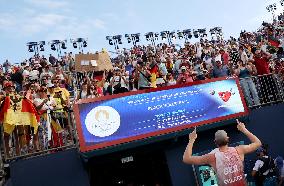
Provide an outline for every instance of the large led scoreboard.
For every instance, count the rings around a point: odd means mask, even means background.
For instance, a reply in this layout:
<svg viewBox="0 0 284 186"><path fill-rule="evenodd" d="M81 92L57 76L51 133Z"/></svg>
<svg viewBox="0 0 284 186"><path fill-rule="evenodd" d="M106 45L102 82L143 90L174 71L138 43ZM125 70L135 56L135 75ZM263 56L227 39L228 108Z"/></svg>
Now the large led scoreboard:
<svg viewBox="0 0 284 186"><path fill-rule="evenodd" d="M144 91L131 92L123 94L101 97L101 98L81 100L76 103L74 108L76 123L79 136L80 148L82 152L104 148L129 142L137 141L152 137L161 136L171 133L179 133L179 131L197 126L214 123L247 115L248 111L237 79L218 78L213 80L196 82L183 86L172 86L163 88Z"/></svg>

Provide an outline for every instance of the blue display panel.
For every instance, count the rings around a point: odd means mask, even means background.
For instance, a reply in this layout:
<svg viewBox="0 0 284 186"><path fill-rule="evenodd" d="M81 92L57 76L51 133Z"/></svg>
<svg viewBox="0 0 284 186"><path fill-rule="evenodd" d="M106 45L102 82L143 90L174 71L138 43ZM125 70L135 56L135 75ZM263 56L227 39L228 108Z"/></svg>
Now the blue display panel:
<svg viewBox="0 0 284 186"><path fill-rule="evenodd" d="M79 103L77 106L77 126L79 133L81 150L86 151L135 140L193 127L198 125L207 124L219 120L246 114L247 109L243 102L242 96L239 90L239 86L235 79L225 79L217 81L183 87L170 87L173 89L168 89L151 92L132 95L128 95L123 97L110 97L105 100L90 100L85 103Z"/></svg>

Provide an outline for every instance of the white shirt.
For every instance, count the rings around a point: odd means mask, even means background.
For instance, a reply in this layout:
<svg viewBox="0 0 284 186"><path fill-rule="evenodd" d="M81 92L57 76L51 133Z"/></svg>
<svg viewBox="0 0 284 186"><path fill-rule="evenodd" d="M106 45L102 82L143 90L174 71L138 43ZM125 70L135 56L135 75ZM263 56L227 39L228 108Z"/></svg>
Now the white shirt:
<svg viewBox="0 0 284 186"><path fill-rule="evenodd" d="M43 77L48 75L49 77L53 77L53 73L51 71L47 72L45 71L40 74L40 79L44 78Z"/></svg>
<svg viewBox="0 0 284 186"><path fill-rule="evenodd" d="M24 77L28 77L30 73L28 70L24 70L22 74Z"/></svg>
<svg viewBox="0 0 284 186"><path fill-rule="evenodd" d="M249 62L248 61L248 57L245 51L244 50L241 54L241 60L245 63Z"/></svg>
<svg viewBox="0 0 284 186"><path fill-rule="evenodd" d="M168 73L167 70L165 63L161 63L157 65L159 66L158 67L160 72L162 76L164 76Z"/></svg>
<svg viewBox="0 0 284 186"><path fill-rule="evenodd" d="M81 91L80 95L81 93L80 97L81 95L81 99L83 99L87 98L87 91Z"/></svg>
<svg viewBox="0 0 284 186"><path fill-rule="evenodd" d="M200 45L197 49L196 57L199 58L201 58L203 48L202 48Z"/></svg>
<svg viewBox="0 0 284 186"><path fill-rule="evenodd" d="M29 74L29 78L35 80L39 78L39 71L37 70L32 70Z"/></svg>
<svg viewBox="0 0 284 186"><path fill-rule="evenodd" d="M129 78L129 75L128 77L122 76L121 79L121 81L119 76L115 76L111 78L110 81L111 83L114 78L114 81L112 87L113 87L119 83L119 79L120 80L121 86L122 87L129 89L128 88L128 84L126 84L122 77L124 77L127 82Z"/></svg>
<svg viewBox="0 0 284 186"><path fill-rule="evenodd" d="M217 56L216 54L215 61L221 61L222 63L222 59L221 54L218 54Z"/></svg>
<svg viewBox="0 0 284 186"><path fill-rule="evenodd" d="M176 80L172 80L167 82L167 86L176 85Z"/></svg>
<svg viewBox="0 0 284 186"><path fill-rule="evenodd" d="M49 99L49 101L48 101L44 104L40 110L45 111L49 109L52 110L54 109L53 105L57 105L56 104L55 100L51 97ZM37 107L42 104L45 99L37 98L35 98L34 101L35 106Z"/></svg>

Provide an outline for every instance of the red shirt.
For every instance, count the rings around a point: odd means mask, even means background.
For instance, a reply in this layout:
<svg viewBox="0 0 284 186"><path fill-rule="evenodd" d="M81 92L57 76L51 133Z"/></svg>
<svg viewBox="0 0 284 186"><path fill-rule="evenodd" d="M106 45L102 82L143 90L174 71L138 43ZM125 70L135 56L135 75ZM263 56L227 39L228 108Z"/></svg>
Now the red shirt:
<svg viewBox="0 0 284 186"><path fill-rule="evenodd" d="M256 57L254 58L255 62L256 63L254 63L256 67L258 75L269 74L270 72L268 64L269 62L267 58L265 58L261 57L261 58Z"/></svg>
<svg viewBox="0 0 284 186"><path fill-rule="evenodd" d="M102 87L96 87L96 89L97 93L101 96L103 96L103 91Z"/></svg>
<svg viewBox="0 0 284 186"><path fill-rule="evenodd" d="M222 56L222 57L224 61L223 61L225 65L228 65L229 59L229 54L225 52Z"/></svg>

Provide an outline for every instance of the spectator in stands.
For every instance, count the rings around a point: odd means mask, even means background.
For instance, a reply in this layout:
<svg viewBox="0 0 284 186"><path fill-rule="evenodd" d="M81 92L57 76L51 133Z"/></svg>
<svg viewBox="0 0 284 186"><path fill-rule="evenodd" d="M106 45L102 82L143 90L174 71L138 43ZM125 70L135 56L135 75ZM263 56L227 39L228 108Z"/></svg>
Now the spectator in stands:
<svg viewBox="0 0 284 186"><path fill-rule="evenodd" d="M280 60L284 58L284 52L282 47L278 47L277 54L277 58Z"/></svg>
<svg viewBox="0 0 284 186"><path fill-rule="evenodd" d="M243 46L240 46L239 49L240 60L245 64L247 64L249 59L245 50Z"/></svg>
<svg viewBox="0 0 284 186"><path fill-rule="evenodd" d="M205 75L208 71L204 68L204 66L203 62L199 59L197 59L197 61L194 65L194 72L196 72L196 78L194 79L199 80L205 80Z"/></svg>
<svg viewBox="0 0 284 186"><path fill-rule="evenodd" d="M270 72L268 64L269 64L269 60L272 56L272 55L268 53L261 50L256 50L255 52L254 61L255 67L256 65L257 73L258 75L269 74Z"/></svg>
<svg viewBox="0 0 284 186"><path fill-rule="evenodd" d="M92 95L96 95L96 97L100 97L103 96L103 90L102 86L99 86L105 83L104 82L104 78L100 83L97 79L93 79L90 85L90 95L93 99L94 96Z"/></svg>
<svg viewBox="0 0 284 186"><path fill-rule="evenodd" d="M16 69L14 73L12 74L11 75L11 81L15 82L16 87L16 91L19 92L22 90L22 84L23 80L24 80L21 71L20 73L20 69Z"/></svg>
<svg viewBox="0 0 284 186"><path fill-rule="evenodd" d="M60 123L60 125L64 130L64 135L68 135L70 130L71 130L70 126L68 125L68 121L65 112L65 110L67 106L66 100L62 97L64 97L63 94L64 94L61 89L55 89L54 92L53 98L55 102L56 103L54 108L53 115L54 119ZM59 134L59 141L52 141L52 145L51 146L55 147L62 146L64 145L63 138L63 132Z"/></svg>
<svg viewBox="0 0 284 186"><path fill-rule="evenodd" d="M52 63L50 64L55 65L57 61L57 59L51 54L50 53L49 59L49 63Z"/></svg>
<svg viewBox="0 0 284 186"><path fill-rule="evenodd" d="M228 65L229 61L229 56L228 52L223 49L222 47L220 50L220 53L222 58L222 62L226 65Z"/></svg>
<svg viewBox="0 0 284 186"><path fill-rule="evenodd" d="M8 59L3 63L3 65L5 72L8 72L11 68L11 64Z"/></svg>
<svg viewBox="0 0 284 186"><path fill-rule="evenodd" d="M250 153L254 151L261 146L261 141L254 135L246 129L245 125L237 120L238 123L237 128L251 140L251 144L247 145L240 145L236 147L228 147L229 138L224 130L220 130L215 133L215 142L218 148L214 150L210 153L202 156L192 156L192 152L193 144L197 138L196 127L193 132L189 134L189 142L184 153L183 158L184 163L198 165L203 165L208 164L213 167L214 171L216 172L218 184L220 186L229 185L227 184L238 186L245 186L246 184L245 176L243 170L243 163L245 154Z"/></svg>
<svg viewBox="0 0 284 186"><path fill-rule="evenodd" d="M194 75L193 70L191 68L189 69L188 70L186 66L182 66L181 68L181 72L178 77L177 80L177 84L183 84L193 82L192 74L193 75Z"/></svg>
<svg viewBox="0 0 284 186"><path fill-rule="evenodd" d="M115 73L113 77L110 80L110 85L112 88L112 90L113 94L117 94L127 92L128 90L129 84L129 80L128 82L126 75L125 77L125 73L124 75L118 67L116 70L115 68Z"/></svg>
<svg viewBox="0 0 284 186"><path fill-rule="evenodd" d="M229 70L227 66L225 65L220 61L216 61L216 64L214 64L213 71L213 76L214 78L225 77L229 76Z"/></svg>
<svg viewBox="0 0 284 186"><path fill-rule="evenodd" d="M81 86L79 94L77 99L84 99L88 98L90 94L90 89L89 91L88 85L89 84L85 83Z"/></svg>
<svg viewBox="0 0 284 186"><path fill-rule="evenodd" d="M47 64L43 69L40 75L40 79L42 79L44 77L50 77L48 78L49 80L51 76L52 78L54 74L53 73L50 68L51 68L51 65Z"/></svg>
<svg viewBox="0 0 284 186"><path fill-rule="evenodd" d="M34 104L40 115L41 119L41 125L39 130L39 134L36 136L37 137L36 142L37 149L39 149L38 139L38 135L39 135L42 140L41 148L46 149L48 148L48 143L51 137L51 118L48 118L50 113L50 111L52 111L56 105L56 103L52 96L51 98L50 95L47 95L48 90L46 86L43 85L38 91L38 97L34 99ZM50 134L50 138L49 136Z"/></svg>
<svg viewBox="0 0 284 186"><path fill-rule="evenodd" d="M246 98L246 100L249 106L258 105L260 105L260 103L257 91L254 83L251 77L252 74L254 74L253 70L254 68L249 63L245 63L241 60L239 60L238 68L234 70L235 75L239 77L240 79L240 83ZM252 99L251 97L252 94Z"/></svg>
<svg viewBox="0 0 284 186"><path fill-rule="evenodd" d="M51 96L55 96L55 93L60 93L60 97L62 97L62 99L63 99L66 106L70 106L70 98L69 100L70 95L69 91L65 88L64 87L60 87L61 81L62 80L57 78L52 81L52 82L54 86L54 90L53 88L54 93L51 94Z"/></svg>
<svg viewBox="0 0 284 186"><path fill-rule="evenodd" d="M240 58L240 56L236 46L234 46L236 45L232 46L232 49L230 53L230 58L232 66L236 66L238 62L238 61Z"/></svg>
<svg viewBox="0 0 284 186"><path fill-rule="evenodd" d="M176 85L176 81L173 76L173 74L169 73L168 73L166 77L166 86Z"/></svg>
<svg viewBox="0 0 284 186"><path fill-rule="evenodd" d="M135 78L138 82L138 89L141 90L150 89L152 86L150 78L151 76L151 72L147 69L146 64L143 64L143 62L138 62L136 66L135 77Z"/></svg>

